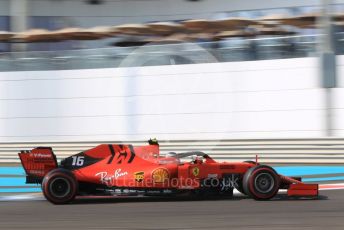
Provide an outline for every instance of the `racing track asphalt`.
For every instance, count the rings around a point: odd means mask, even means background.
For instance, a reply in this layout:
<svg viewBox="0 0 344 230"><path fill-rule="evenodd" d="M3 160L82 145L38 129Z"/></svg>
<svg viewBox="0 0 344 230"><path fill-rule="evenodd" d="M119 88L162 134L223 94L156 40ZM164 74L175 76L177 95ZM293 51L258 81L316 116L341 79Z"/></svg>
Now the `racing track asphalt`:
<svg viewBox="0 0 344 230"><path fill-rule="evenodd" d="M278 230L283 229L344 229L344 190L321 191L321 197L317 200L297 200L287 199L282 195L278 199L270 201L255 201L241 196L234 199L220 199L200 200L181 198L175 199L167 198L123 198L101 199L83 199L69 205L53 205L44 200L16 201L6 201L0 202L0 229L71 229L75 230L82 229L135 229L139 230L162 229L178 230L183 229L270 229Z"/></svg>

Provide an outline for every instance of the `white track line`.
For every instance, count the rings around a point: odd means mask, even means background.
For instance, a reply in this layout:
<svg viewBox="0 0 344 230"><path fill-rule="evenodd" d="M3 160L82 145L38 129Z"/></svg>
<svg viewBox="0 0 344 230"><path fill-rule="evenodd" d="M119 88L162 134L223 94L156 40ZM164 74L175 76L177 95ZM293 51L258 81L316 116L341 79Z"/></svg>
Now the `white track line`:
<svg viewBox="0 0 344 230"><path fill-rule="evenodd" d="M319 186L319 190L331 190L344 189L344 183L334 183L332 184L320 184Z"/></svg>
<svg viewBox="0 0 344 230"><path fill-rule="evenodd" d="M23 201L28 200L26 201L33 200L44 200L44 197L40 194L42 193L34 193L30 194L26 194L14 195L10 195L0 196L0 201Z"/></svg>

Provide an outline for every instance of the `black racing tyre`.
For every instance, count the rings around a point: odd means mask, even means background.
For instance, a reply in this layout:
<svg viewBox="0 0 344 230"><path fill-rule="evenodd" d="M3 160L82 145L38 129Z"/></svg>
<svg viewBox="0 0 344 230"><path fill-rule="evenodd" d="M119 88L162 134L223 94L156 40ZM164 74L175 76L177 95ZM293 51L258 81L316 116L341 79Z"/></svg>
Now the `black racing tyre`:
<svg viewBox="0 0 344 230"><path fill-rule="evenodd" d="M246 194L243 188L243 177L240 177L237 182L235 186L236 189L241 193L245 195L247 195L247 192ZM248 163L252 164L259 165L259 163L256 163L258 162L247 160L249 161L243 161L244 163Z"/></svg>
<svg viewBox="0 0 344 230"><path fill-rule="evenodd" d="M71 202L75 197L77 193L78 189L78 184L76 179L74 175L70 171L63 169L54 169L48 173L44 178L42 184L43 193L45 197L49 201L54 204L65 204Z"/></svg>
<svg viewBox="0 0 344 230"><path fill-rule="evenodd" d="M243 191L248 195L256 200L268 200L274 197L277 193L279 189L280 185L280 180L279 176L274 169L269 166L262 165L258 165L251 168L244 174L243 181Z"/></svg>

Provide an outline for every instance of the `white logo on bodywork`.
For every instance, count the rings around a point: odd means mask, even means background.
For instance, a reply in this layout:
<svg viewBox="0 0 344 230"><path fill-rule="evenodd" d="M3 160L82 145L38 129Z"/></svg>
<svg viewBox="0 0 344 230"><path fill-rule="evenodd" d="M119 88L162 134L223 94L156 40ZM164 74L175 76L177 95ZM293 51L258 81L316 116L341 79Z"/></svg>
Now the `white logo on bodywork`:
<svg viewBox="0 0 344 230"><path fill-rule="evenodd" d="M120 177L127 175L128 175L128 172L122 172L121 169L116 169L113 175L109 176L108 177L108 172L100 172L95 174L95 176L100 176L100 181L101 183L106 185L109 186L113 185L115 180L116 180Z"/></svg>

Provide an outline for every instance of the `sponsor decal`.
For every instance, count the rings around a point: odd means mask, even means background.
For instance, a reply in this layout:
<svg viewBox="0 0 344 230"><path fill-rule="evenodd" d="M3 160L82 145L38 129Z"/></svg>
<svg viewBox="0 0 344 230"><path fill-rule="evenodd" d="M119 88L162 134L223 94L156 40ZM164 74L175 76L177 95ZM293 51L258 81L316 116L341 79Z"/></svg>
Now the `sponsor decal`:
<svg viewBox="0 0 344 230"><path fill-rule="evenodd" d="M195 176L198 176L200 171L198 167L194 167L192 170L192 174Z"/></svg>
<svg viewBox="0 0 344 230"><path fill-rule="evenodd" d="M99 172L94 175L100 177L100 182L103 184L110 185L114 184L114 181L123 176L128 175L128 172L124 171L123 173L121 169L116 169L113 175L108 175L108 172Z"/></svg>
<svg viewBox="0 0 344 230"><path fill-rule="evenodd" d="M152 176L153 182L158 183L163 183L167 180L169 179L169 173L167 169L163 168L157 168L159 169L155 169L152 173Z"/></svg>
<svg viewBox="0 0 344 230"><path fill-rule="evenodd" d="M114 178L117 179L120 177L127 175L129 174L126 172L121 172L121 169L116 169L115 173L114 174Z"/></svg>
<svg viewBox="0 0 344 230"><path fill-rule="evenodd" d="M49 153L30 153L30 157L45 158L50 158L51 156L51 154Z"/></svg>
<svg viewBox="0 0 344 230"><path fill-rule="evenodd" d="M142 182L144 179L144 172L142 171L138 172L135 172L134 175L135 181L140 182Z"/></svg>

